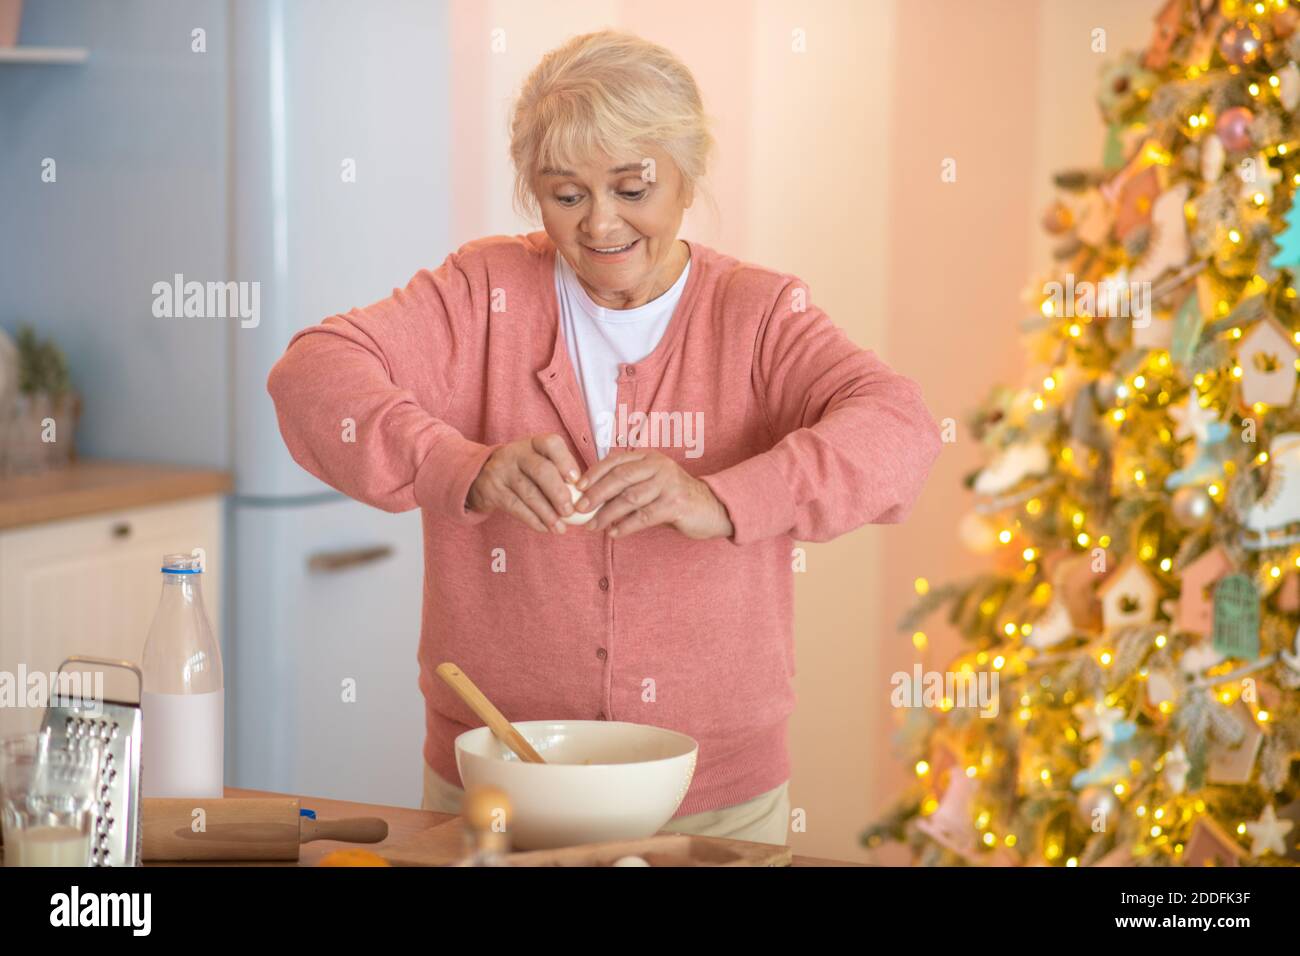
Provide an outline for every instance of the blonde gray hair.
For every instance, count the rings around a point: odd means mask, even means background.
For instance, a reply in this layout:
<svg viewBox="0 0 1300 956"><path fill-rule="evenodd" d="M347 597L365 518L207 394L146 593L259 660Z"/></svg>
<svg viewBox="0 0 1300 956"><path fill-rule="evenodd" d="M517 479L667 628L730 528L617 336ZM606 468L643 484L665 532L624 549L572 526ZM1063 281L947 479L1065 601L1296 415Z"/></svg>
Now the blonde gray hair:
<svg viewBox="0 0 1300 956"><path fill-rule="evenodd" d="M669 50L629 33L605 30L574 37L545 55L524 82L513 107L510 150L515 172L514 202L516 210L532 218L540 213L533 180L542 168L573 169L602 153L617 158L652 144L667 152L683 177L683 189L696 186L703 177L714 141L696 82L688 68Z"/></svg>

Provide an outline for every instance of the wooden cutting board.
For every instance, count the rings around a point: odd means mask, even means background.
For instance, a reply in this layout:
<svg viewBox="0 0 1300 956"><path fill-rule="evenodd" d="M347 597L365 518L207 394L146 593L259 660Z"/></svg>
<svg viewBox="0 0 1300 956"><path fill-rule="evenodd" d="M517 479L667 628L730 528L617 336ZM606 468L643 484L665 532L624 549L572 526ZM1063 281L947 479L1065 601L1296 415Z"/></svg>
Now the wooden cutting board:
<svg viewBox="0 0 1300 956"><path fill-rule="evenodd" d="M651 837L637 840L615 841L552 849L516 852L506 856L506 863L516 866L607 866L623 856L640 856L655 866L790 866L793 852L787 846L674 833L661 833ZM379 851L393 866L445 866L460 862L466 855L464 818L456 818L389 845Z"/></svg>

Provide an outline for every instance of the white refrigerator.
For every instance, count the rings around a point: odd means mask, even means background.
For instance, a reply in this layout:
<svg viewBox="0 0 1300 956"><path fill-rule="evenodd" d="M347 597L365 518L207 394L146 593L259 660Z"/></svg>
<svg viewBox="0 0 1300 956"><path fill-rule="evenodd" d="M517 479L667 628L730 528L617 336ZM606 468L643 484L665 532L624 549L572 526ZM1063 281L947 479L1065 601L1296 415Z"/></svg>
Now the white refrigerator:
<svg viewBox="0 0 1300 956"><path fill-rule="evenodd" d="M227 784L234 786L418 807L425 717L417 677L423 562L420 512L390 514L343 497L295 465L283 444L265 382L295 330L389 295L422 267L435 267L454 246L448 235L448 95L443 3L237 0L231 6L230 163L232 279L260 282L261 314L258 325L232 328L235 494L232 500L227 643Z"/></svg>

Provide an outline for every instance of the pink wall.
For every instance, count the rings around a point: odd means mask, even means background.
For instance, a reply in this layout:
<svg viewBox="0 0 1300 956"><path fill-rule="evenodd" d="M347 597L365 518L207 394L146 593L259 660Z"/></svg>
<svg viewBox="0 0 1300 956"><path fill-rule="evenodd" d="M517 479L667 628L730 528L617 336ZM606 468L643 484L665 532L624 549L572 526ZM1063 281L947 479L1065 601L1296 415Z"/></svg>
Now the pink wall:
<svg viewBox="0 0 1300 956"><path fill-rule="evenodd" d="M1035 75L1037 48L1037 8L1020 0L986 0L978 4L944 0L899 6L896 40L900 70L894 93L895 113L887 140L895 159L889 218L896 228L889 270L890 355L919 381L935 418L957 420L957 442L946 447L909 522L885 530L884 600L881 609L881 677L910 668L916 657L909 634L896 634L895 622L914 600L913 581L920 575L937 584L981 570L983 563L960 547L955 528L973 501L961 488L961 476L984 461L965 424L968 413L996 381L1018 382L1023 364L1016 325L1023 314L1018 294L1031 273L1028 223L1033 180L1046 174L1034 166ZM931 646L926 666L941 669L960 647L939 615L925 627ZM870 795L872 805L882 811L908 777L908 769L893 761L881 767ZM876 697L871 722L892 728L898 715L883 697ZM941 182L939 163L948 156L957 160L957 181Z"/></svg>

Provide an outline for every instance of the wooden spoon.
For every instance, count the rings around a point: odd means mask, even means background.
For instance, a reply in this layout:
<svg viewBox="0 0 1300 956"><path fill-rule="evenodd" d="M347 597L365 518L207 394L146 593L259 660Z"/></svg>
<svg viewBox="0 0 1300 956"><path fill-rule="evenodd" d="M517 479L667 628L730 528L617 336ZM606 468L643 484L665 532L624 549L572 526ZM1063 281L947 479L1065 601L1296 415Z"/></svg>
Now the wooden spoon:
<svg viewBox="0 0 1300 956"><path fill-rule="evenodd" d="M543 758L513 726L472 681L453 663L445 662L436 667L436 672L487 726L498 739L513 751L523 762L546 763Z"/></svg>

